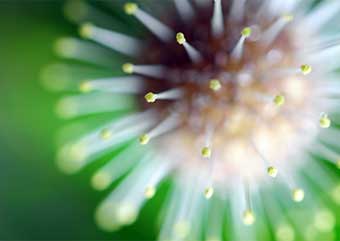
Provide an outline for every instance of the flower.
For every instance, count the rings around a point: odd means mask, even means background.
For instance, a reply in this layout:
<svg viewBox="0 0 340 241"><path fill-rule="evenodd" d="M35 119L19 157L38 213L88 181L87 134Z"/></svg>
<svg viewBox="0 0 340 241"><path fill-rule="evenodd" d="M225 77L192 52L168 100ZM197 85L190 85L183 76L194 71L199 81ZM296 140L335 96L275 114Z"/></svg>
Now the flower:
<svg viewBox="0 0 340 241"><path fill-rule="evenodd" d="M336 70L340 64L337 58L340 51L339 36L330 31L334 28L332 21L340 10L340 1L323 1L314 5L310 1L288 0L284 1L268 0L213 0L174 0L167 2L149 4L158 6L157 11L147 11L139 3L127 2L119 8L126 13L126 21L136 20L149 31L141 38L103 27L109 18L83 1L70 1L64 10L70 19L80 24L80 34L85 40L63 38L56 42L57 53L63 57L90 63L92 67L68 67L56 64L42 72L47 86L60 90L78 90L81 94L63 98L57 107L57 111L64 119L105 112L124 113L113 115L113 120L95 128L78 139L65 142L58 155L59 166L68 173L77 172L103 156L115 153L114 157L93 174L92 184L95 189L105 190L121 177L127 174L96 211L96 221L103 230L113 231L134 222L146 201L154 197L163 179L169 175L174 182L165 206L167 210L160 234L160 240L180 239L197 240L204 238L210 240L235 239L248 240L257 238L255 233L268 217L277 240L293 240L296 235L313 239L325 232L333 232L335 215L320 198L315 197L315 186L323 190L330 190L334 202L339 203L339 187L316 158L322 157L339 166L339 155L336 151L338 130L331 120L336 121L339 84ZM227 236L222 232L226 219L231 232ZM122 55L114 58L108 54L108 48ZM114 69L109 76L109 70L93 66L107 66ZM111 27L119 28L115 21Z"/></svg>

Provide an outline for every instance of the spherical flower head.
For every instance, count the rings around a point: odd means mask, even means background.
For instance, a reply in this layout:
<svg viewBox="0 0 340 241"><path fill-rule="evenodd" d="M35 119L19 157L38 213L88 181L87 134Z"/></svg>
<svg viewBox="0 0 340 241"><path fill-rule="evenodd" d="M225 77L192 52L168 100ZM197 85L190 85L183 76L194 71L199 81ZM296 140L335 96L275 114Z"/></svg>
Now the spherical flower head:
<svg viewBox="0 0 340 241"><path fill-rule="evenodd" d="M278 167L282 168L282 181L284 188L291 190L291 197L282 192L282 202L301 202L309 189L289 189L292 182L299 187L299 171L308 163L310 150L318 156L325 154L328 159L340 167L337 154L332 148L334 141L332 123L326 112L336 116L336 104L329 98L335 94L334 73L338 52L329 36L323 36L323 30L340 8L338 1L323 1L304 11L295 8L304 6L283 1L279 4L274 0L269 0L264 7L259 6L261 1L205 1L175 0L173 7L162 1L163 12L151 12L152 4L145 9L129 1L122 7L129 18L136 20L146 30L142 39L132 24L129 33L104 28L98 13L89 3L81 1L81 13L71 18L73 22L83 23L79 29L82 40L74 38L63 38L56 42L56 52L61 57L90 64L85 66L73 66L53 74L44 70L44 78L49 78L49 86L55 87L56 79L63 79L57 90L81 92L63 98L55 110L64 119L79 118L102 113L108 116L112 114L113 119L86 132L87 124L73 129L83 135L78 140L65 143L58 155L58 165L67 173L74 173L101 158L112 153L112 160L107 161L92 177L91 184L97 190L105 190L121 178L116 190L101 204L96 213L96 221L101 228L107 231L114 231L134 222L145 202L164 192L156 191L163 179L170 176L173 183L170 190L169 207L161 234L160 240L198 239L197 231L199 216L206 204L209 221L217 222L223 208L222 199L231 203L232 213L238 213L244 225L251 225L262 216L257 214L258 204L252 206L252 199L259 192L266 194L267 186L278 174ZM295 238L288 219L284 218L272 225L278 240L290 240ZM318 212L310 225L316 230L331 230L334 224L328 212ZM330 192L334 203L340 203L340 188L334 187ZM323 148L312 148L319 135L329 144ZM275 198L265 199L275 212L280 215L280 208L276 208ZM119 59L112 61L106 52L109 48L116 52ZM111 66L115 74L111 76L97 66ZM213 234L217 229L207 226L202 233ZM77 11L77 5L68 8L67 16ZM319 177L317 168L308 169L315 177ZM127 60L132 62L120 66L111 62L122 63ZM285 180L286 176L298 177L293 180ZM318 67L318 71L312 72L312 66ZM94 23L84 23L85 19ZM304 208L303 204L295 208Z"/></svg>

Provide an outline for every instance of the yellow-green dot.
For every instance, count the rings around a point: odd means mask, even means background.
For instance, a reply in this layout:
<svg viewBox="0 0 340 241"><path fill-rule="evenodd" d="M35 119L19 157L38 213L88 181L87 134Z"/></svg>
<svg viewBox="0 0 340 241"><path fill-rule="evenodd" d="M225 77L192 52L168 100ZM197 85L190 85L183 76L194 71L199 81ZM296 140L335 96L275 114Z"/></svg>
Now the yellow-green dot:
<svg viewBox="0 0 340 241"><path fill-rule="evenodd" d="M125 63L122 67L123 72L127 74L132 74L133 72L133 64L129 63Z"/></svg>
<svg viewBox="0 0 340 241"><path fill-rule="evenodd" d="M144 134L139 137L139 141L141 145L145 145L148 144L149 140L150 142L150 138L149 135L145 134Z"/></svg>
<svg viewBox="0 0 340 241"><path fill-rule="evenodd" d="M86 81L84 82L82 82L79 87L79 90L83 93L87 93L91 91L92 91L92 86L90 82Z"/></svg>
<svg viewBox="0 0 340 241"><path fill-rule="evenodd" d="M290 14L286 14L281 17L287 22L290 22L294 20L294 15Z"/></svg>
<svg viewBox="0 0 340 241"><path fill-rule="evenodd" d="M207 187L204 192L204 195L206 199L209 199L213 196L214 190L212 187Z"/></svg>
<svg viewBox="0 0 340 241"><path fill-rule="evenodd" d="M137 11L138 7L138 5L134 3L126 3L124 6L125 13L131 15L132 15Z"/></svg>
<svg viewBox="0 0 340 241"><path fill-rule="evenodd" d="M211 149L208 147L204 147L203 149L202 147L201 153L203 157L207 158L211 157Z"/></svg>
<svg viewBox="0 0 340 241"><path fill-rule="evenodd" d="M310 65L304 64L306 65L301 65L300 69L303 75L307 75L311 73L312 71L312 67Z"/></svg>
<svg viewBox="0 0 340 241"><path fill-rule="evenodd" d="M146 187L146 188L144 192L145 197L148 199L149 199L153 198L156 192L156 191L155 187L151 186L150 186Z"/></svg>
<svg viewBox="0 0 340 241"><path fill-rule="evenodd" d="M278 172L277 168L276 168L272 166L271 166L267 168L267 172L269 176L275 178L276 177Z"/></svg>
<svg viewBox="0 0 340 241"><path fill-rule="evenodd" d="M176 39L178 43L178 44L182 45L186 42L185 35L182 33L180 32L176 34Z"/></svg>
<svg viewBox="0 0 340 241"><path fill-rule="evenodd" d="M101 139L105 140L109 140L112 136L112 131L109 129L106 128L104 129L100 132L100 135Z"/></svg>
<svg viewBox="0 0 340 241"><path fill-rule="evenodd" d="M274 97L274 101L273 99L275 105L279 107L280 106L284 105L285 101L285 96L281 95L278 95Z"/></svg>
<svg viewBox="0 0 340 241"><path fill-rule="evenodd" d="M298 188L294 189L292 191L292 198L294 202L299 202L303 201L304 197L304 191L302 189Z"/></svg>
<svg viewBox="0 0 340 241"><path fill-rule="evenodd" d="M80 36L84 38L90 38L93 34L93 24L89 23L86 23L84 24L80 27L79 32Z"/></svg>
<svg viewBox="0 0 340 241"><path fill-rule="evenodd" d="M331 124L331 121L327 115L322 115L322 116L319 121L319 124L321 128L329 128Z"/></svg>
<svg viewBox="0 0 340 241"><path fill-rule="evenodd" d="M249 27L247 27L243 29L241 33L242 36L246 38L250 36L252 32L252 29Z"/></svg>
<svg viewBox="0 0 340 241"><path fill-rule="evenodd" d="M209 86L211 90L216 91L220 90L222 86L221 85L220 81L216 79L212 79L214 80L210 80Z"/></svg>
<svg viewBox="0 0 340 241"><path fill-rule="evenodd" d="M253 212L251 210L248 210L244 211L242 219L244 224L248 226L252 225L255 221L255 217Z"/></svg>
<svg viewBox="0 0 340 241"><path fill-rule="evenodd" d="M154 103L155 102L157 98L156 94L155 94L151 92L147 93L145 96L145 100L149 103Z"/></svg>
<svg viewBox="0 0 340 241"><path fill-rule="evenodd" d="M336 161L336 166L339 170L340 168L340 159L339 157Z"/></svg>

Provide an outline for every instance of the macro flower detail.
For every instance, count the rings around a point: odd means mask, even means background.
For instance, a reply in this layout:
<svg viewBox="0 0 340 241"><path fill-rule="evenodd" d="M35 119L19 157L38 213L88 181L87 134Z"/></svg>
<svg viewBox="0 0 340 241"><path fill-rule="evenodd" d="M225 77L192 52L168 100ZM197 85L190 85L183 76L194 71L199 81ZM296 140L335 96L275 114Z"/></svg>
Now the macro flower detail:
<svg viewBox="0 0 340 241"><path fill-rule="evenodd" d="M163 180L169 177L172 183L164 205L159 240L265 240L259 234L273 235L276 240L297 240L301 238L311 240L329 240L336 222L335 215L329 207L329 199L333 204L340 204L340 191L332 172L320 159L339 167L340 154L335 151L338 145L337 134L339 77L336 71L340 64L337 57L340 53L339 36L334 33L336 15L340 12L340 1L330 0L318 2L302 0L177 0L146 2L136 2L112 3L122 22L113 19L111 27L108 16L84 1L69 1L65 7L65 13L72 21L80 25L80 34L83 39L65 38L58 40L55 47L59 56L79 62L49 66L42 73L47 87L58 90L71 91L72 95L63 98L57 105L57 113L65 119L87 117L95 124L78 124L63 132L63 144L58 154L58 166L67 173L76 173L98 161L104 164L94 173L91 183L96 190L105 190L116 185L112 192L97 208L95 218L99 227L107 231L114 231L134 222L144 204L157 195ZM317 188L326 191L327 201L314 195ZM69 136L78 132L79 138ZM119 27L126 21L127 27Z"/></svg>

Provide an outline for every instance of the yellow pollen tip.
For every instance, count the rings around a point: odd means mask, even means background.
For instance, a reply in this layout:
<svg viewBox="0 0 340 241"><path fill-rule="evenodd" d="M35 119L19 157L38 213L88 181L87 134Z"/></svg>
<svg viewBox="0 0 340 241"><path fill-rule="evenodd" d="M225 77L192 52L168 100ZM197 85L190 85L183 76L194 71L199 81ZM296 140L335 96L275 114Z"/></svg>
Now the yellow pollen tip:
<svg viewBox="0 0 340 241"><path fill-rule="evenodd" d="M276 177L278 172L277 168L276 168L272 166L271 166L267 168L267 172L269 176L275 178Z"/></svg>
<svg viewBox="0 0 340 241"><path fill-rule="evenodd" d="M144 192L144 194L145 198L149 199L153 198L156 192L156 191L155 187L151 186L147 186Z"/></svg>
<svg viewBox="0 0 340 241"><path fill-rule="evenodd" d="M106 128L104 129L100 132L100 138L103 140L108 140L112 137L112 133L111 130L110 130Z"/></svg>
<svg viewBox="0 0 340 241"><path fill-rule="evenodd" d="M339 170L340 168L340 158L338 158L336 162L336 166Z"/></svg>
<svg viewBox="0 0 340 241"><path fill-rule="evenodd" d="M84 81L86 82L81 83L79 87L79 90L83 93L87 93L91 91L92 91L92 86L90 82Z"/></svg>
<svg viewBox="0 0 340 241"><path fill-rule="evenodd" d="M139 137L139 141L141 145L145 145L149 143L150 139L149 135L148 134L144 134Z"/></svg>
<svg viewBox="0 0 340 241"><path fill-rule="evenodd" d="M212 79L214 80L210 80L209 87L211 90L216 91L220 90L222 86L221 85L220 81L216 79Z"/></svg>
<svg viewBox="0 0 340 241"><path fill-rule="evenodd" d="M294 20L294 15L290 14L286 14L282 16L282 19L287 22L290 22Z"/></svg>
<svg viewBox="0 0 340 241"><path fill-rule="evenodd" d="M312 67L309 65L304 64L306 65L301 65L300 69L302 74L305 75L307 75L311 73L312 71Z"/></svg>
<svg viewBox="0 0 340 241"><path fill-rule="evenodd" d="M156 94L155 94L151 92L148 93L144 96L145 100L149 103L153 103L155 102L157 98Z"/></svg>
<svg viewBox="0 0 340 241"><path fill-rule="evenodd" d="M208 147L204 147L203 149L202 147L201 154L204 158L210 158L211 156L211 149Z"/></svg>
<svg viewBox="0 0 340 241"><path fill-rule="evenodd" d="M250 37L251 33L252 33L252 29L249 27L244 28L241 32L241 35L246 38Z"/></svg>
<svg viewBox="0 0 340 241"><path fill-rule="evenodd" d="M128 74L132 74L134 70L133 65L134 64L129 63L125 63L124 65L123 63L122 69L124 73Z"/></svg>
<svg viewBox="0 0 340 241"><path fill-rule="evenodd" d="M302 189L298 188L294 189L292 191L292 200L295 202L299 202L303 201L304 197L304 191Z"/></svg>
<svg viewBox="0 0 340 241"><path fill-rule="evenodd" d="M248 226L252 225L255 221L255 217L252 211L248 209L249 210L247 210L243 212L243 216L242 219L244 224Z"/></svg>
<svg viewBox="0 0 340 241"><path fill-rule="evenodd" d="M186 42L185 35L182 33L180 32L176 34L176 40L178 43L178 44L182 45Z"/></svg>
<svg viewBox="0 0 340 241"><path fill-rule="evenodd" d="M329 128L331 124L331 120L329 118L327 114L323 114L320 119L319 122L320 127L323 128Z"/></svg>
<svg viewBox="0 0 340 241"><path fill-rule="evenodd" d="M204 195L206 199L210 199L213 195L214 193L214 189L211 187L207 187L204 191Z"/></svg>
<svg viewBox="0 0 340 241"><path fill-rule="evenodd" d="M93 34L93 27L94 25L90 23L86 23L81 26L80 25L79 32L80 36L84 38L90 38Z"/></svg>
<svg viewBox="0 0 340 241"><path fill-rule="evenodd" d="M273 101L275 105L279 107L283 105L284 105L285 101L285 96L281 95L276 95L278 96L275 96Z"/></svg>
<svg viewBox="0 0 340 241"><path fill-rule="evenodd" d="M133 15L138 9L138 5L134 3L126 3L124 6L125 13L129 15Z"/></svg>

